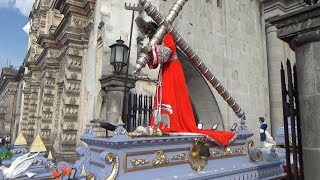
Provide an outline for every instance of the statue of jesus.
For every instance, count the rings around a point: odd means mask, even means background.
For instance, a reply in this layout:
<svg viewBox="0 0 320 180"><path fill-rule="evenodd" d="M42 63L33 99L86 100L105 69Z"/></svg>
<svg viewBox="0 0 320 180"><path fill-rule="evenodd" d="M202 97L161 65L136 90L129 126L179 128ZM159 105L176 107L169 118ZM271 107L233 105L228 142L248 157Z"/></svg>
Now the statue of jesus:
<svg viewBox="0 0 320 180"><path fill-rule="evenodd" d="M164 37L162 45L156 45L144 51L148 51L150 58L148 65L150 69L154 69L161 65L158 79L158 83L155 103L154 106L154 115L151 121L151 125L158 125L162 132L165 132L174 135L203 135L213 142L224 146L232 142L236 138L236 134L232 132L221 131L208 129L198 129L194 116L185 80L184 73L176 52L176 46L173 37L167 33ZM152 22L148 22L141 31L150 38L152 38L158 27L156 23ZM136 21L145 21L138 18L135 20L140 28L142 23ZM163 121L161 118L165 113L169 119Z"/></svg>

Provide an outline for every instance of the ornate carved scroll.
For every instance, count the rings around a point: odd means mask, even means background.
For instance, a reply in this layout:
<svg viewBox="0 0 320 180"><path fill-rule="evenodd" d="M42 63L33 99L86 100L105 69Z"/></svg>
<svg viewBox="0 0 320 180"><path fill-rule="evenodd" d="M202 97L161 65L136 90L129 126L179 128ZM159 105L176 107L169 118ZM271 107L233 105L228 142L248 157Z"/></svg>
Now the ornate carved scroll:
<svg viewBox="0 0 320 180"><path fill-rule="evenodd" d="M110 153L106 155L105 160L109 163L113 163L113 168L110 175L105 179L107 180L112 180L116 179L116 177L119 171L119 159L118 155L111 153Z"/></svg>
<svg viewBox="0 0 320 180"><path fill-rule="evenodd" d="M263 155L262 151L258 150L255 154L252 153L251 148L253 148L254 144L254 143L251 139L248 143L247 147L248 151L248 154L251 160L255 162L258 162L262 160L263 159Z"/></svg>

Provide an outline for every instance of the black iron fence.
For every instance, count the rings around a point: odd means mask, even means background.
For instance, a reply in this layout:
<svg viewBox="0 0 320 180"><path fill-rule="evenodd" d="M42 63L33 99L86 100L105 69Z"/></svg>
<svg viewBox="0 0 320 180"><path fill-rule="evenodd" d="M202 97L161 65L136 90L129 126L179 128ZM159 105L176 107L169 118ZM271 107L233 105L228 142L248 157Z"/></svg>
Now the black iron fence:
<svg viewBox="0 0 320 180"><path fill-rule="evenodd" d="M293 69L290 61L288 58L286 66L287 82L288 85L286 85L286 79L285 70L281 62L281 68L280 72L281 76L282 98L283 110L284 120L283 118L284 126L285 141L286 153L286 170L288 175L288 179L304 179L302 153L301 130L301 124L299 104L298 93L297 76L296 65L293 65ZM289 118L291 123L291 135L289 136L288 124ZM293 161L291 164L291 158L290 160L291 154L293 157Z"/></svg>
<svg viewBox="0 0 320 180"><path fill-rule="evenodd" d="M126 121L125 125L128 132L134 131L138 126L149 126L152 114L153 102L153 96L149 96L140 94L139 95L135 93L129 93L128 96L128 104L127 108Z"/></svg>

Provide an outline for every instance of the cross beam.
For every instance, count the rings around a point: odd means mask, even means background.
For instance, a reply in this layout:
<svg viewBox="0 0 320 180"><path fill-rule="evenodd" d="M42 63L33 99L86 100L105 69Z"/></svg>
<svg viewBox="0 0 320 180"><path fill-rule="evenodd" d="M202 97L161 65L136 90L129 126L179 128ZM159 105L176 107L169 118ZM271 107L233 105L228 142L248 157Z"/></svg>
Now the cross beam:
<svg viewBox="0 0 320 180"><path fill-rule="evenodd" d="M150 50L152 45L156 45L160 44L164 36L167 32L167 27L166 29L165 24L171 24L175 19L178 15L178 14L182 9L183 5L189 0L177 0L173 6L170 10L169 13L165 19L164 19L160 13L154 14L152 13L154 12L158 12L155 6L152 6L151 3L145 0L139 0L140 4L143 6L147 4L150 5L149 12L154 15L158 21L162 21L161 22L157 22L160 26L157 30L156 32L149 42L146 47L150 47L146 49ZM140 71L146 65L149 60L150 62L150 58L147 52L141 52L139 55L134 71L134 73L136 73Z"/></svg>
<svg viewBox="0 0 320 180"><path fill-rule="evenodd" d="M147 46L158 44L163 37L166 32L170 33L173 37L176 43L191 62L198 70L211 84L228 104L232 108L235 113L241 120L243 122L246 118L245 114L240 107L227 91L222 85L221 83L209 69L199 57L185 41L179 34L176 30L172 25L172 23L182 9L182 5L178 10L176 5L180 0L177 1L171 9L168 16L164 19L162 15L158 11L151 3L146 0L140 0L140 3L147 14L157 23L161 25L157 32L154 36L150 41ZM140 71L141 68L144 67L148 60L149 60L149 56L143 52L142 52L139 57L136 64L135 71Z"/></svg>

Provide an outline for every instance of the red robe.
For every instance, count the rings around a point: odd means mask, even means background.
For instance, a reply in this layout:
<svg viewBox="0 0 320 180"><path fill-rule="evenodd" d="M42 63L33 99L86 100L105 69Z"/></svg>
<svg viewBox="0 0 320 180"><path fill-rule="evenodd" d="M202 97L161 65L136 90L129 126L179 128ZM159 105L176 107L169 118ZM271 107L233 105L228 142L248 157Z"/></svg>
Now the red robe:
<svg viewBox="0 0 320 180"><path fill-rule="evenodd" d="M162 104L166 104L171 105L173 111L171 114L165 110L161 110L161 114L168 114L170 118L170 128L167 126L163 127L163 123L160 123L159 127L162 132L173 134L180 134L184 135L195 134L200 134L206 136L210 140L216 143L224 146L229 144L236 138L236 134L231 132L221 131L214 130L208 129L201 130L197 127L188 93L187 87L185 81L184 73L179 60L177 59L175 42L170 34L165 34L164 41L163 45L171 49L171 53L167 61L163 63L162 78L163 85L162 88ZM155 68L157 65L161 55L157 50L155 54L154 47L153 50L153 56L158 56L155 58L153 58L152 62L148 64L150 68ZM152 116L151 122L151 126L154 126L154 116ZM155 108L157 107L157 103L155 100ZM159 97L159 89L157 94Z"/></svg>

